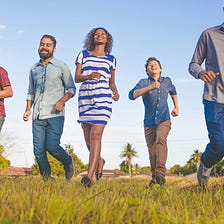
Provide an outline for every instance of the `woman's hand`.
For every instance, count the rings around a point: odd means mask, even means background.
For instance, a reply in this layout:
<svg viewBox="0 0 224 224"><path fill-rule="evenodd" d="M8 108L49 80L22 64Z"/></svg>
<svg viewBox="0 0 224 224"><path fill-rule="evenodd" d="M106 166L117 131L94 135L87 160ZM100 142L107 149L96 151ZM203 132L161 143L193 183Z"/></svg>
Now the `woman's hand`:
<svg viewBox="0 0 224 224"><path fill-rule="evenodd" d="M118 101L120 97L118 92L116 91L114 92L113 93L112 99L115 101Z"/></svg>
<svg viewBox="0 0 224 224"><path fill-rule="evenodd" d="M101 76L99 72L93 72L89 75L88 79L93 80L99 81L97 80L99 80Z"/></svg>

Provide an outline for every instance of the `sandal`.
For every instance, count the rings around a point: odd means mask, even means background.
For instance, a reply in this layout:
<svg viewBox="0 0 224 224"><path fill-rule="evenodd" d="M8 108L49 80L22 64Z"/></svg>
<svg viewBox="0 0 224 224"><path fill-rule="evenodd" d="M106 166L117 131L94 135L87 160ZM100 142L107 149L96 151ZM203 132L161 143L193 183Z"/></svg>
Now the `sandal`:
<svg viewBox="0 0 224 224"><path fill-rule="evenodd" d="M86 174L84 177L83 175L83 178L81 180L82 185L87 188L90 188L92 183L90 179Z"/></svg>
<svg viewBox="0 0 224 224"><path fill-rule="evenodd" d="M103 173L103 167L105 163L105 160L103 159L102 158L103 162L102 171L99 173L96 172L95 175L96 180L98 180L102 177ZM98 171L98 167L97 165L97 169Z"/></svg>

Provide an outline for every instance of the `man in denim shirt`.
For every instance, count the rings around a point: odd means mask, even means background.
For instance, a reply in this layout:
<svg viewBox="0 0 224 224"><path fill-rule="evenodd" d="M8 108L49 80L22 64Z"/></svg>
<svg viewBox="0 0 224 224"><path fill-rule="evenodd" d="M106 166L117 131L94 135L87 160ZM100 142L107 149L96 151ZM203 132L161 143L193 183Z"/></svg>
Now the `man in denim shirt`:
<svg viewBox="0 0 224 224"><path fill-rule="evenodd" d="M223 158L224 154L224 23L221 25L206 29L207 30L203 31L199 39L194 53L191 61L189 65L189 71L192 76L203 81L204 85L203 99L204 109L205 118L208 132L209 140L205 150L202 155L200 165L197 172L197 176L199 185L203 187L207 187L209 177L213 166ZM205 60L205 70L201 66Z"/></svg>
<svg viewBox="0 0 224 224"><path fill-rule="evenodd" d="M25 112L23 116L24 121L28 121L31 114L31 109L33 105L32 125L33 135L34 154L42 176L46 180L51 176L51 169L47 157L47 151L64 165L66 179L70 180L74 173L74 166L72 158L65 151L60 145L60 139L63 131L64 121L64 107L66 102L75 95L76 88L70 71L65 63L54 58L53 54L56 48L56 39L50 35L45 35L41 38L38 52L41 60L31 68L29 78L29 85L27 97L27 103Z"/></svg>
<svg viewBox="0 0 224 224"><path fill-rule="evenodd" d="M178 116L178 106L177 95L175 87L172 83L170 78L166 77L161 77L162 68L160 62L155 57L150 57L147 61L145 67L148 78L142 79L138 82L136 86L129 92L129 99L134 100L140 96L142 96L143 101L145 110L144 123L144 127L145 137L149 153L150 162L152 175L152 179L148 186L156 184L164 184L165 182L166 165L167 155L167 137L171 128L171 124L169 111L168 104L168 94L170 94L174 104L174 108L171 112L172 116Z"/></svg>

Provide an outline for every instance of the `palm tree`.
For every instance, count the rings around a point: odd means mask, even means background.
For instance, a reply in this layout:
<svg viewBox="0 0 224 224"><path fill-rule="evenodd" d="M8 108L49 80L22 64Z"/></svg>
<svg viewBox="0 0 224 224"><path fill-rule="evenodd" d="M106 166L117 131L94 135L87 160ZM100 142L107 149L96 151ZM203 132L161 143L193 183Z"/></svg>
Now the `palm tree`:
<svg viewBox="0 0 224 224"><path fill-rule="evenodd" d="M198 167L200 162L200 158L202 154L202 152L201 152L197 149L195 150L194 151L194 152L190 157L189 161L187 163L191 165L196 165L197 169Z"/></svg>
<svg viewBox="0 0 224 224"><path fill-rule="evenodd" d="M129 176L131 176L131 169L132 163L131 165L132 159L133 157L137 157L137 151L136 153L135 148L132 147L132 144L128 143L127 144L123 146L123 150L120 155L121 158L126 158L126 160L125 161L128 166L129 170Z"/></svg>

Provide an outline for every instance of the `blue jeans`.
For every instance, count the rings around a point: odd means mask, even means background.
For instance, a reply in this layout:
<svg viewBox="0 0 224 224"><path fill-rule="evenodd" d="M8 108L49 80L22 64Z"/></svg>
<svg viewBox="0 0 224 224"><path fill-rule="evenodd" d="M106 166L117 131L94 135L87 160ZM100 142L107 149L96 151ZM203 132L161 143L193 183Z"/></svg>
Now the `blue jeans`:
<svg viewBox="0 0 224 224"><path fill-rule="evenodd" d="M63 131L64 121L64 116L59 116L61 117L57 117L46 119L42 119L44 120L37 119L33 121L33 138L34 154L40 170L41 175L45 177L49 177L51 173L51 170L50 165L48 161L46 153L47 151L54 157L61 162L64 166L68 166L72 161L71 157L70 157L60 145L60 139Z"/></svg>
<svg viewBox="0 0 224 224"><path fill-rule="evenodd" d="M204 107L204 111L207 128L208 132L208 136L210 141L207 145L205 150L201 157L201 160L204 165L208 168L212 167L214 165L222 159L224 155L224 104L217 103L204 100L203 99Z"/></svg>

